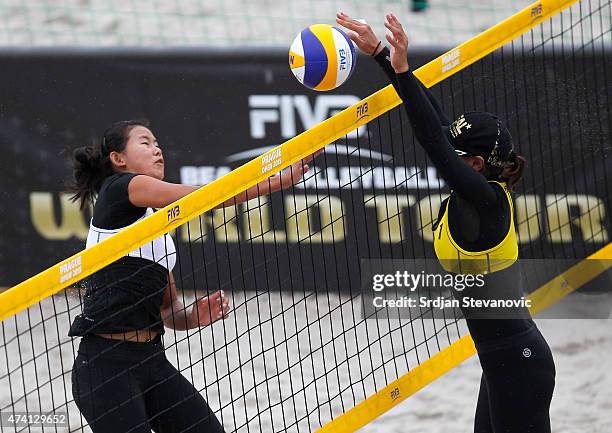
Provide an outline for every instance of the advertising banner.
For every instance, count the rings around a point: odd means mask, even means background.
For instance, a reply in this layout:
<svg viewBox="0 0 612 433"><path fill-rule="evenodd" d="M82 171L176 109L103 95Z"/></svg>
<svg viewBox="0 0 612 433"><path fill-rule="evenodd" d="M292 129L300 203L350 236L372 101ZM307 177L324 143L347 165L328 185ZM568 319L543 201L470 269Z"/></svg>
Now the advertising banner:
<svg viewBox="0 0 612 433"><path fill-rule="evenodd" d="M339 90L318 93L301 86L290 73L285 51L173 51L33 52L1 52L0 85L0 187L2 228L0 238L0 286L11 286L84 248L91 212L81 213L64 188L71 171L62 150L98 142L104 129L117 120L147 118L164 152L167 181L204 185L387 85L387 78L371 58L359 56L355 73ZM371 258L433 258L431 222L450 190L417 143L402 109L397 108L328 147L316 160L305 182L259 202L209 212L174 233L180 258L177 270L183 288L198 287L205 283L228 289L248 281L258 290L359 290L359 260ZM585 69L579 73L568 68L562 78L548 79L555 60L546 54L509 60L492 55L431 89L452 118L466 111L484 110L498 113L508 124L518 152L529 161L525 176L517 191L515 207L521 257L581 259L609 242L612 162L609 157L610 125L596 119L609 119L609 93L595 77L612 68L610 56L584 56ZM416 67L442 53L442 49L413 51L411 66Z"/></svg>

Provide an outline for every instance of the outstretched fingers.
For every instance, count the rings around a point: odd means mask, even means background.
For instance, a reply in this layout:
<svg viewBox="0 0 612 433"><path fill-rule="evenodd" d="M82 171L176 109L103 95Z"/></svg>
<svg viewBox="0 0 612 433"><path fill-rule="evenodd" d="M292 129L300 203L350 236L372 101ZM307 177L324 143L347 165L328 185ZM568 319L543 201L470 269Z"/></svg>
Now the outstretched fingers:
<svg viewBox="0 0 612 433"><path fill-rule="evenodd" d="M342 12L338 12L336 15L336 20L339 24L348 29L354 31L358 33L365 31L368 25L362 23Z"/></svg>
<svg viewBox="0 0 612 433"><path fill-rule="evenodd" d="M390 34L386 34L386 39L391 46L391 64L396 73L402 73L408 70L409 66L407 60L408 38L399 20L392 14L387 14L386 17L385 26L390 32Z"/></svg>
<svg viewBox="0 0 612 433"><path fill-rule="evenodd" d="M390 30L394 37L399 38L401 38L404 33L403 34L403 29L400 28L393 24L388 21L385 21L384 26L389 30Z"/></svg>
<svg viewBox="0 0 612 433"><path fill-rule="evenodd" d="M388 20L390 24L397 28L401 31L403 32L403 28L401 23L400 22L394 14L388 14L387 16L387 20Z"/></svg>
<svg viewBox="0 0 612 433"><path fill-rule="evenodd" d="M359 44L359 37L364 33L364 29L360 27L360 23L355 20L349 19L351 18L345 19L341 14L343 13L338 13L336 17L336 22L340 25L347 29L346 34L355 44Z"/></svg>
<svg viewBox="0 0 612 433"><path fill-rule="evenodd" d="M399 48L398 43L392 35L386 34L385 36L387 40L394 48Z"/></svg>
<svg viewBox="0 0 612 433"><path fill-rule="evenodd" d="M395 15L391 14L389 16L389 22L399 35L400 35L405 39L407 39L407 35L402 25Z"/></svg>
<svg viewBox="0 0 612 433"><path fill-rule="evenodd" d="M399 49L405 49L406 45L406 43L400 36L385 34L387 40L394 48Z"/></svg>
<svg viewBox="0 0 612 433"><path fill-rule="evenodd" d="M405 32L401 24L397 18L392 14L386 15L386 20L384 24L387 29L391 32L391 35L387 34L386 37L390 44L391 44L396 48L402 48L407 46L407 37Z"/></svg>

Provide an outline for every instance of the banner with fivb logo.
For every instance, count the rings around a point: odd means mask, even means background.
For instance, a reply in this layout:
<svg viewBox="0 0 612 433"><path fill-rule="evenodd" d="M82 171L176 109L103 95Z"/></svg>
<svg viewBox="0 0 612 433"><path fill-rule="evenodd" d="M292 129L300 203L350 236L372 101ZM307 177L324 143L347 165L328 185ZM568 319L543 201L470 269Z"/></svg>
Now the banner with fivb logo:
<svg viewBox="0 0 612 433"><path fill-rule="evenodd" d="M289 71L285 51L262 52L101 52L7 53L1 54L0 145L2 149L0 194L5 198L1 213L4 224L0 241L0 286L11 286L83 248L91 212L81 213L64 191L63 181L71 174L61 150L94 143L107 126L120 119L147 118L165 153L166 181L204 185L387 85L386 78L372 59L360 56L353 77L337 91L316 93L301 86ZM397 108L332 144L313 162L304 182L289 190L235 207L213 210L175 232L181 258L196 272L184 271L183 287L197 287L202 275L222 288L231 288L238 273L241 283L252 281L251 289L359 289L359 260L366 258L433 258L431 223L449 189L413 137L404 113ZM575 99L600 101L602 81L586 80L578 84L574 80L548 82L543 75L523 73L532 68L533 58L514 60L514 79L508 80L507 65L494 55L432 89L451 117L473 110L495 111L507 121L518 151L529 160L524 181L517 190L516 217L522 255L528 258L562 257L581 258L610 241L609 213L612 200L609 190L610 158L601 157L601 141L611 134L604 124L601 134L564 134L567 124L577 130L586 113L594 120L605 106L591 104L586 112L575 109ZM584 58L591 70L610 69L610 56ZM414 68L443 51L412 51ZM543 94L554 95L560 85L569 98L543 98Z"/></svg>

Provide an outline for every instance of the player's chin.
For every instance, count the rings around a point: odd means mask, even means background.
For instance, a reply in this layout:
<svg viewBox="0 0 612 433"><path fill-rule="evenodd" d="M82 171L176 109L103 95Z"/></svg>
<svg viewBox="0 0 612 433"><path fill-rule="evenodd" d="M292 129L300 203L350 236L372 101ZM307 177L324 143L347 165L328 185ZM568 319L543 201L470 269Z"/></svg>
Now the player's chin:
<svg viewBox="0 0 612 433"><path fill-rule="evenodd" d="M156 164L152 167L151 172L151 176L160 180L164 180L165 168L163 164Z"/></svg>

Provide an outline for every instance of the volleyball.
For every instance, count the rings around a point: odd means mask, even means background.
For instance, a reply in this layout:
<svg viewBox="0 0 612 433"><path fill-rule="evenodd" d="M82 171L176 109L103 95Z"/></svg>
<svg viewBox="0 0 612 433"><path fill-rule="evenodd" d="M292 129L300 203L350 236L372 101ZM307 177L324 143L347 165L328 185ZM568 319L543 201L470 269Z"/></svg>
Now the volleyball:
<svg viewBox="0 0 612 433"><path fill-rule="evenodd" d="M300 83L311 89L318 91L328 91L336 88L343 84L350 76L354 70L356 58L355 46L346 34L341 30L326 24L316 24L308 27L300 32L294 40L289 51L289 64L291 70Z"/></svg>

